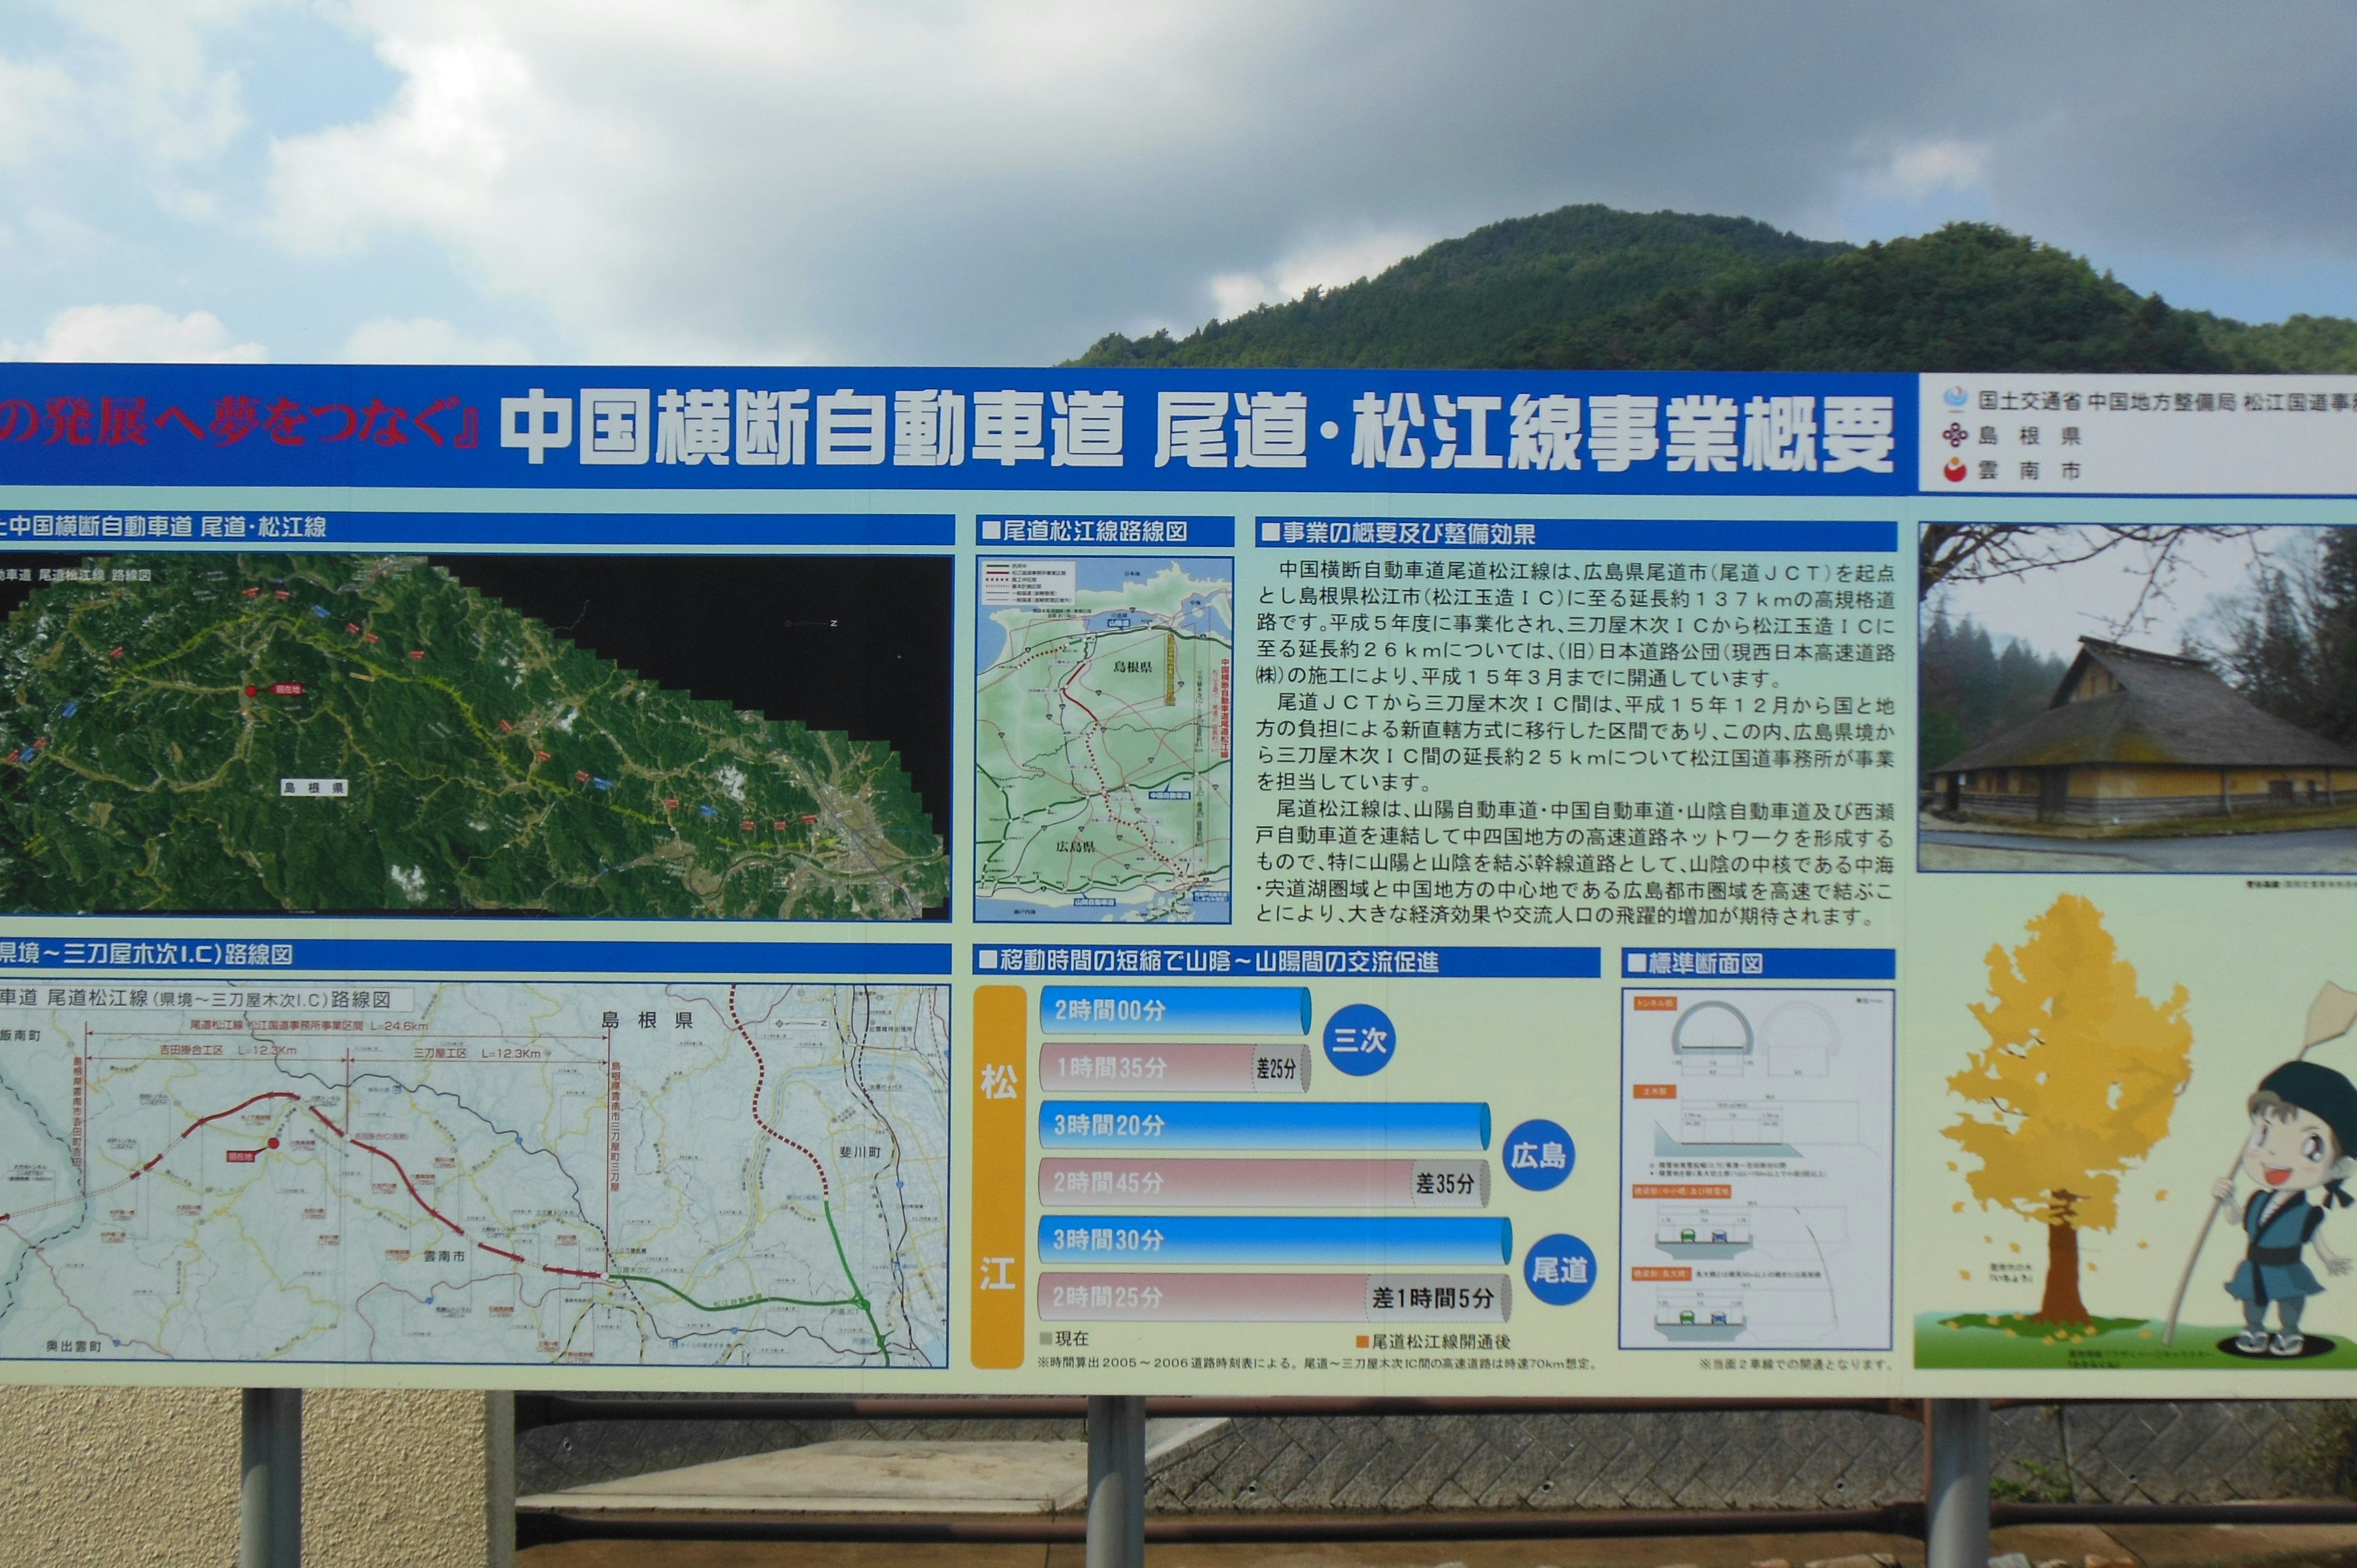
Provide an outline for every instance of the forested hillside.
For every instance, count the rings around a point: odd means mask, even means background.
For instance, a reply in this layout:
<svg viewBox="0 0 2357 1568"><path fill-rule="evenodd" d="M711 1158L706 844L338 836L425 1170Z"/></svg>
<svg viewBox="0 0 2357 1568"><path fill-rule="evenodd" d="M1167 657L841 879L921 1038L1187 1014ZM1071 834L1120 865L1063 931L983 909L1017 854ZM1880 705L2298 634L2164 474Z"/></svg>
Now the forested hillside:
<svg viewBox="0 0 2357 1568"><path fill-rule="evenodd" d="M2203 644L2189 650L2212 658L2221 673L2259 706L2293 723L2342 744L2357 742L2357 530L2322 529L2276 553L2272 563L2259 568Z"/></svg>
<svg viewBox="0 0 2357 1568"><path fill-rule="evenodd" d="M1922 628L1920 646L1921 698L1920 763L1925 772L1978 744L2029 720L2048 705L2068 668L2064 660L2040 654L2018 639L2007 639L2001 647L1971 618L1953 621L1944 607L1935 605Z"/></svg>
<svg viewBox="0 0 2357 1568"><path fill-rule="evenodd" d="M1435 245L1373 277L1207 325L1187 337L1106 335L1072 364L1118 366L1331 366L1869 371L2357 371L2357 321L2304 315L2258 327L2169 305L2158 295L2139 295L2083 258L1986 224L1954 223L1928 235L1855 247L1803 239L1748 220L1582 206L1495 224Z"/></svg>

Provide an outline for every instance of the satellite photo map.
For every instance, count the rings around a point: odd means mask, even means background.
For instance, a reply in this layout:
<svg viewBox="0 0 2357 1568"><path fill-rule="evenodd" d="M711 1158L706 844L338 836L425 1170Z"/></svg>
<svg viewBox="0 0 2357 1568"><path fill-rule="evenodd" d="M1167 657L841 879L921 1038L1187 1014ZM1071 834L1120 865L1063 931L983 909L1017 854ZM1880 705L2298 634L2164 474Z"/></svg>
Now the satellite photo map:
<svg viewBox="0 0 2357 1568"><path fill-rule="evenodd" d="M42 568L0 630L0 909L20 913L169 912L533 913L576 917L909 920L946 906L948 868L942 839L893 746L679 691L615 662L417 555L145 553ZM761 625L698 627L705 639L759 639ZM619 571L659 577L662 558L616 558ZM765 563L721 561L686 566L744 576Z"/></svg>

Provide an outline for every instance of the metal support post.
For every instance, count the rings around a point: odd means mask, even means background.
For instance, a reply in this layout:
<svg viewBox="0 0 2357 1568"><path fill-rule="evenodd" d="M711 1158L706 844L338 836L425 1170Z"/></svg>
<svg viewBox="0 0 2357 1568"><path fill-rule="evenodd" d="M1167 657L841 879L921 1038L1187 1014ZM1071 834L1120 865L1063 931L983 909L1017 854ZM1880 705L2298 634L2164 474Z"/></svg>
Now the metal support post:
<svg viewBox="0 0 2357 1568"><path fill-rule="evenodd" d="M1146 1402L1142 1396L1090 1396L1086 1417L1089 1456L1085 1568L1145 1568Z"/></svg>
<svg viewBox="0 0 2357 1568"><path fill-rule="evenodd" d="M1990 1406L1982 1399L1937 1399L1930 1401L1927 1423L1927 1568L1987 1568L1990 1556Z"/></svg>
<svg viewBox="0 0 2357 1568"><path fill-rule="evenodd" d="M242 1397L240 1528L240 1568L300 1568L302 1554L302 1391L298 1389L246 1389Z"/></svg>
<svg viewBox="0 0 2357 1568"><path fill-rule="evenodd" d="M484 1396L486 1483L487 1568L515 1568L517 1518L515 1504L517 1493L516 1394L509 1391L487 1391Z"/></svg>

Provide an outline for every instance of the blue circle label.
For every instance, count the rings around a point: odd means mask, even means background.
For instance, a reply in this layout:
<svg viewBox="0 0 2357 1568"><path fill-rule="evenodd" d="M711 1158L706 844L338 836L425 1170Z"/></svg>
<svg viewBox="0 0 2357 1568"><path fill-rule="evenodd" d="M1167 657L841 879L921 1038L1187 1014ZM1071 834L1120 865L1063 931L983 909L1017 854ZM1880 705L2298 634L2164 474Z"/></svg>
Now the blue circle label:
<svg viewBox="0 0 2357 1568"><path fill-rule="evenodd" d="M1587 1295L1596 1283L1597 1263L1591 1248L1577 1237L1558 1233L1544 1238L1533 1245L1525 1259L1524 1278L1531 1294L1544 1304L1561 1306L1575 1304Z"/></svg>
<svg viewBox="0 0 2357 1568"><path fill-rule="evenodd" d="M1573 1139L1562 1126L1548 1119L1532 1119L1516 1125L1502 1143L1501 1157L1507 1176L1518 1186L1532 1191L1546 1191L1560 1186L1571 1173L1577 1158Z"/></svg>
<svg viewBox="0 0 2357 1568"><path fill-rule="evenodd" d="M1336 1069L1349 1076L1362 1077L1377 1072L1391 1061L1397 1047L1396 1032L1387 1015L1372 1005L1361 1004L1344 1006L1330 1016L1323 1033L1324 1054Z"/></svg>

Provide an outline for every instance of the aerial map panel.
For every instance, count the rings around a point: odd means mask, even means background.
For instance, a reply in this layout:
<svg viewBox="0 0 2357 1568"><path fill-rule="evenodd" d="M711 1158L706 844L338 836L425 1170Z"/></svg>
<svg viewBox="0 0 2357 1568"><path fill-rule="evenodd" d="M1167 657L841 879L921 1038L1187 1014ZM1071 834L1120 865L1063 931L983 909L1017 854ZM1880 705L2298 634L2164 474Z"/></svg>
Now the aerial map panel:
<svg viewBox="0 0 2357 1568"><path fill-rule="evenodd" d="M153 912L535 913L580 917L917 919L946 903L947 864L941 837L891 746L675 690L608 660L416 556L148 553L48 569L0 629L0 908L21 913Z"/></svg>

